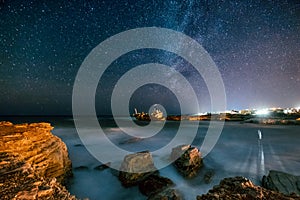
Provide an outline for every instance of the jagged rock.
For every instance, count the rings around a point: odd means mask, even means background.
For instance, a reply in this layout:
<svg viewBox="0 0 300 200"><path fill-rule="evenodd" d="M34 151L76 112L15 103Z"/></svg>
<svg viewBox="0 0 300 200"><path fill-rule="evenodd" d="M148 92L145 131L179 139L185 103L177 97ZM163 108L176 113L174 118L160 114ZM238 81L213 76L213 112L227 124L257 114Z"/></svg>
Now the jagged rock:
<svg viewBox="0 0 300 200"><path fill-rule="evenodd" d="M263 187L286 194L290 194L294 193L300 195L300 176L295 176L287 173L271 170L268 175L263 177L262 182Z"/></svg>
<svg viewBox="0 0 300 200"><path fill-rule="evenodd" d="M191 147L191 145L181 145L172 149L171 158L173 160L175 160L174 164L178 171L186 177L190 178L195 176L196 175L203 164L202 157L201 159L201 154L197 148L195 147Z"/></svg>
<svg viewBox="0 0 300 200"><path fill-rule="evenodd" d="M140 181L145 180L146 177L156 172L157 170L155 166L154 165L153 160L151 154L147 151L143 151L145 152L140 152L132 154L125 156L125 157L121 166L119 174L119 179L121 182L123 186L127 187L137 185Z"/></svg>
<svg viewBox="0 0 300 200"><path fill-rule="evenodd" d="M9 122L0 122L0 199L75 199L75 197L70 195L68 191L60 184L71 171L71 161L69 160L67 150L65 144L58 138L50 133L51 128L50 124L44 123L14 125Z"/></svg>
<svg viewBox="0 0 300 200"><path fill-rule="evenodd" d="M139 183L139 189L141 193L147 196L149 196L155 194L156 194L173 185L174 185L173 181L168 178L157 175L151 175L148 177L143 181Z"/></svg>
<svg viewBox="0 0 300 200"><path fill-rule="evenodd" d="M168 188L156 194L149 196L148 200L181 200L182 198L179 192L175 189L171 188Z"/></svg>
<svg viewBox="0 0 300 200"><path fill-rule="evenodd" d="M10 151L19 154L26 162L32 166L36 173L43 177L54 178L61 182L69 175L71 174L71 162L68 156L67 148L65 144L61 140L61 139L51 134L50 131L54 128L48 123L42 123L22 124L14 125L9 122L0 122L0 152L6 151Z"/></svg>
<svg viewBox="0 0 300 200"><path fill-rule="evenodd" d="M60 184L55 178L48 178L42 177L35 173L34 168L27 162L22 158L20 154L9 152L3 152L3 150L0 154L0 184L1 182L0 193L1 199L5 200L16 199L28 199L32 200L39 199L49 199L54 200L58 199L75 200L75 197L69 194L65 187Z"/></svg>
<svg viewBox="0 0 300 200"><path fill-rule="evenodd" d="M197 200L217 200L221 199L242 200L253 200L257 199L264 200L285 200L300 199L300 197L296 195L285 195L281 193L269 190L259 186L255 186L251 181L243 177L235 177L231 178L226 178L221 181L219 185L215 186L206 194L199 196L197 196Z"/></svg>

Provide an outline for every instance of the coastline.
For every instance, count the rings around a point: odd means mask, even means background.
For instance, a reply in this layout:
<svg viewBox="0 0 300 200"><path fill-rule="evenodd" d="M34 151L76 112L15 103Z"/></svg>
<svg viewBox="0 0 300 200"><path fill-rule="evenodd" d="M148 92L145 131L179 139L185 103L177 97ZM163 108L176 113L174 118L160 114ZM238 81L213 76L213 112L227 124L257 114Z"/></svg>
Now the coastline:
<svg viewBox="0 0 300 200"><path fill-rule="evenodd" d="M84 182L83 179L87 174L97 174L98 179L98 183L104 184L108 181L112 186L118 188L119 192L124 193L125 197L129 191L132 195L138 197L142 199L146 197L138 193L138 188L134 188L124 189L120 184L116 178L111 173L109 169L106 169L98 171L93 168L99 165L92 159L90 160L82 154L85 160L72 160L77 155L78 151L82 150L83 146L78 145L80 141L72 137L72 139L70 133L66 132L65 131L64 127L69 127L69 131L74 131L70 121L66 118L66 125L59 120L55 123L58 125L60 121L60 125L54 128L53 134L58 135L67 144L69 153L71 159L73 163L73 173L75 173L75 178L68 179L71 181L82 181L85 183L92 180L88 177ZM170 167L161 171L161 174L175 180L174 181L179 189L184 190L185 197L189 191L194 189L185 186L186 183L195 184L195 188L199 188L197 192L187 198L196 199L196 195L205 194L215 185L219 185L220 181L222 181L224 177L231 177L235 175L233 174L239 175L238 171L230 173L227 172L227 176L220 176L221 168L216 168L216 166L211 164L213 162L209 160L214 160L222 163L221 157L215 155L218 155L218 150L217 152L213 152L211 156L204 158L204 165L203 172L199 172L199 177L192 180L185 180L179 177L174 170ZM211 184L204 186L208 189L200 193L201 184L205 184L201 180L205 175L204 171L211 169L217 170L213 178L214 179ZM239 126L245 126L238 122L228 122L228 127L224 129L227 129L231 126L235 126L239 124ZM88 197L88 195L80 196L80 198ZM71 191L72 194L74 194L74 187ZM253 184L259 184L256 180ZM273 126L270 126L270 131L271 131ZM125 143L123 145L131 145ZM251 176L247 176L252 180ZM80 166L84 166L81 169ZM266 175L267 171L266 173L261 175ZM199 185L200 181L202 183ZM234 154L231 156L235 156ZM99 180L104 179L106 180Z"/></svg>

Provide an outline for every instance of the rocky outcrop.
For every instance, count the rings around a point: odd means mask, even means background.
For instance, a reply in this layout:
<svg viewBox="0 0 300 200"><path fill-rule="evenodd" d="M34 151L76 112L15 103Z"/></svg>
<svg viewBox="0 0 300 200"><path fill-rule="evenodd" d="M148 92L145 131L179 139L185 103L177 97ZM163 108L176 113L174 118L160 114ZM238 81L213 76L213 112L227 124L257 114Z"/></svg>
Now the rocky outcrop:
<svg viewBox="0 0 300 200"><path fill-rule="evenodd" d="M174 185L173 181L168 178L157 175L150 175L149 177L140 183L139 184L139 189L141 193L147 196L155 195L156 194L163 191L164 190L173 185Z"/></svg>
<svg viewBox="0 0 300 200"><path fill-rule="evenodd" d="M201 157L201 153L199 151L196 147L191 147L191 145L181 145L172 149L171 158L173 160L175 160L174 164L177 169L183 176L191 178L192 177L196 176L198 172L203 164L203 161Z"/></svg>
<svg viewBox="0 0 300 200"><path fill-rule="evenodd" d="M68 156L67 148L65 144L61 140L61 139L55 136L50 132L54 128L48 123L42 123L22 124L14 125L9 122L0 122L0 152L6 151L7 152L13 152L20 155L26 163L30 164L35 171L35 173L43 177L55 178L59 181L63 181L63 179L71 173L71 162Z"/></svg>
<svg viewBox="0 0 300 200"><path fill-rule="evenodd" d="M170 188L168 188L164 190L163 191L156 194L152 195L147 199L149 200L181 200L182 198L178 191L176 189Z"/></svg>
<svg viewBox="0 0 300 200"><path fill-rule="evenodd" d="M14 125L9 122L0 122L0 193L1 199L75 199L75 197L71 196L61 183L71 172L71 162L68 157L67 149L64 143L58 138L50 133L52 127L47 123L41 123Z"/></svg>
<svg viewBox="0 0 300 200"><path fill-rule="evenodd" d="M217 200L221 199L242 200L253 200L257 199L264 200L285 200L300 199L300 197L296 195L287 195L274 191L269 190L259 186L255 186L251 181L243 177L236 177L232 178L226 178L221 181L219 185L216 186L206 194L199 196L197 196L197 200Z"/></svg>
<svg viewBox="0 0 300 200"><path fill-rule="evenodd" d="M127 187L134 186L138 186L141 193L148 197L148 199L162 200L164 199L177 200L181 199L179 193L175 189L171 188L174 184L173 181L168 178L160 176L159 172L155 166L151 154L147 151L143 151L145 152L140 152L132 154L125 156L125 157L120 169L119 176L118 176L123 186Z"/></svg>
<svg viewBox="0 0 300 200"><path fill-rule="evenodd" d="M119 174L119 179L121 182L123 186L128 187L136 185L150 175L157 171L156 166L155 168L154 163L151 154L147 151L143 151L145 152L140 152L132 154L125 156L125 157L121 166Z"/></svg>
<svg viewBox="0 0 300 200"><path fill-rule="evenodd" d="M300 195L300 176L295 176L287 173L276 171L271 170L268 175L263 177L262 182L263 187L286 194L290 194L294 193Z"/></svg>

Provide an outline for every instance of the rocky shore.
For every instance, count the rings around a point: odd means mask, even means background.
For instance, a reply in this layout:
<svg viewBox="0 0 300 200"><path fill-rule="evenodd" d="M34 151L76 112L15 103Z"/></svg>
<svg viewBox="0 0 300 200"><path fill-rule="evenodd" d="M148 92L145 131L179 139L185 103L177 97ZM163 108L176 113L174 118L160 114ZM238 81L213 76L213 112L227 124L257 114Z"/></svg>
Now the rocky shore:
<svg viewBox="0 0 300 200"><path fill-rule="evenodd" d="M71 195L63 185L65 181L72 173L72 169L66 145L57 137L51 134L53 127L47 123L20 124L16 125L9 122L0 122L0 199L63 199L68 200L77 198ZM254 185L251 181L243 177L233 177L224 179L205 194L194 197L198 200L219 199L234 199L238 200L247 199L269 199L273 200L281 199L285 200L300 199L300 177L277 171L270 171L269 174L262 178L262 186ZM179 200L184 198L175 184L170 178L161 176L153 161L151 153L146 151L126 155L119 171L115 171L117 176L124 188L133 187L138 187L139 191L149 200ZM191 178L195 177L205 164L205 159L201 158L201 153L197 148L190 145L181 145L173 148L169 158L174 161L173 165L177 170L179 174L186 178ZM212 171L204 175L205 182L208 183L214 178ZM99 166L96 170L103 170L109 168L110 162Z"/></svg>
<svg viewBox="0 0 300 200"><path fill-rule="evenodd" d="M254 185L250 180L244 177L232 177L221 180L220 184L215 186L205 194L194 197L198 200L232 200L287 200L300 199L300 189L299 185L300 181L299 177L280 172L270 171L269 176L264 176L262 180L263 186ZM159 172L154 165L151 154L146 151L127 155L122 163L121 170L126 170L126 172L120 170L118 178L125 187L138 186L141 193L148 197L148 200L162 200L166 199L171 200L179 200L184 199L180 193L175 187L175 185L171 179L159 175ZM176 161L173 164L181 175L187 178L194 178L203 165L203 159L201 158L201 154L197 148L190 145L181 145L174 148L171 153L171 159Z"/></svg>
<svg viewBox="0 0 300 200"><path fill-rule="evenodd" d="M242 177L233 177L231 178L226 178L221 181L219 185L215 186L206 194L197 196L197 200L218 200L222 199L235 200L287 200L300 199L300 197L295 194L288 195L275 191L266 189L262 187L254 185L251 181L246 178Z"/></svg>
<svg viewBox="0 0 300 200"><path fill-rule="evenodd" d="M62 184L71 174L71 162L69 158L66 145L57 137L51 134L52 126L47 123L41 123L23 124L15 125L9 122L0 122L0 193L1 199L75 199L75 197L70 194Z"/></svg>
<svg viewBox="0 0 300 200"><path fill-rule="evenodd" d="M280 192L284 194L295 194L300 195L300 176L294 176L294 175L278 171L271 170L268 175L263 177L262 182L263 187L267 188L268 189Z"/></svg>

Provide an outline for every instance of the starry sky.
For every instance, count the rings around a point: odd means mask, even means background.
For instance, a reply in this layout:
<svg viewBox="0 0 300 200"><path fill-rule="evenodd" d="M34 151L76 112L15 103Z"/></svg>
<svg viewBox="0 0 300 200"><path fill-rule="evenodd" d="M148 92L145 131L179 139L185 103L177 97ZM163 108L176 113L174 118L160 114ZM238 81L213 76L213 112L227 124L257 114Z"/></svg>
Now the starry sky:
<svg viewBox="0 0 300 200"><path fill-rule="evenodd" d="M69 1L23 0L0 0L0 115L67 115L72 114L72 93L73 85L77 72L83 61L90 51L107 38L123 31L141 27L163 27L184 33L200 43L208 52L216 64L222 76L226 92L228 109L235 109L269 107L287 107L300 106L300 0L270 1L262 1L250 0L244 1L182 0L96 1L73 0ZM145 49L130 52L114 61L100 80L95 98L97 114L110 114L110 100L113 86L122 75L134 66L150 62L155 62L169 65L184 75L196 91L199 101L201 111L209 111L210 107L209 95L205 84L200 75L183 59L170 53L152 49ZM134 107L144 110L154 103L164 104L169 113L178 113L178 102L172 92L162 86L151 84L139 88L132 97L130 103L130 110Z"/></svg>

